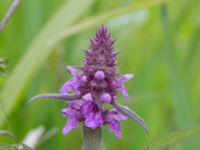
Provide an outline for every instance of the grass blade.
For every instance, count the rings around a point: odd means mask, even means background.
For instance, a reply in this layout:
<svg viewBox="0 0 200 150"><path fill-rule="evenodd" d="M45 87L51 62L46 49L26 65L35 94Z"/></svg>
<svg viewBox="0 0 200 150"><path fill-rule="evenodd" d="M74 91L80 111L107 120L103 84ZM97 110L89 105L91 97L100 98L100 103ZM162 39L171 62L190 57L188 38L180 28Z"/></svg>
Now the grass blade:
<svg viewBox="0 0 200 150"><path fill-rule="evenodd" d="M190 89L188 85L188 81L183 73L183 71L180 66L176 55L176 50L174 42L174 37L170 24L168 13L168 6L164 3L161 7L161 16L163 28L164 38L164 43L165 49L167 56L167 62L169 66L169 70L170 74L169 76L171 84L171 90L175 115L176 125L178 128L187 127L192 125L195 124L194 109L193 111L192 100L192 94ZM199 142L197 141L191 141L192 143L189 142L184 145L183 149L187 149L190 148L195 145L199 148Z"/></svg>

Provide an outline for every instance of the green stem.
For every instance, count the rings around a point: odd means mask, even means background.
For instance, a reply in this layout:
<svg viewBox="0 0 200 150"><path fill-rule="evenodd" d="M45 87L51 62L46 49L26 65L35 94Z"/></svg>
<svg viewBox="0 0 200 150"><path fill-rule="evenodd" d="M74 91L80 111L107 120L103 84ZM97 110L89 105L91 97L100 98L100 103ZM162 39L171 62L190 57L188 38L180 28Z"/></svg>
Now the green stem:
<svg viewBox="0 0 200 150"><path fill-rule="evenodd" d="M102 136L102 130L101 128L91 129L84 126L83 126L82 130L83 134L83 145L82 150L99 150L101 140Z"/></svg>

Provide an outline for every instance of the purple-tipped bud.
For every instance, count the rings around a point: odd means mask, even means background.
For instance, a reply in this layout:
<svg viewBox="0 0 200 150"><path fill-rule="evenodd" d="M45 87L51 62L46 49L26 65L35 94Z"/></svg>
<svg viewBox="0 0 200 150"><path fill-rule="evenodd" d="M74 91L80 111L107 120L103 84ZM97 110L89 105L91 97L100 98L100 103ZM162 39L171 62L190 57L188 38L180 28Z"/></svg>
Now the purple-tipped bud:
<svg viewBox="0 0 200 150"><path fill-rule="evenodd" d="M88 101L92 101L93 99L91 93L89 93L85 94L82 98L82 100Z"/></svg>
<svg viewBox="0 0 200 150"><path fill-rule="evenodd" d="M102 94L100 98L101 102L108 103L110 103L112 99L112 98L109 93L105 93L103 94Z"/></svg>
<svg viewBox="0 0 200 150"><path fill-rule="evenodd" d="M84 76L82 76L81 81L85 83L86 81L87 83L87 78L84 74Z"/></svg>
<svg viewBox="0 0 200 150"><path fill-rule="evenodd" d="M103 71L97 71L95 74L95 78L99 80L103 80L105 77L105 75Z"/></svg>

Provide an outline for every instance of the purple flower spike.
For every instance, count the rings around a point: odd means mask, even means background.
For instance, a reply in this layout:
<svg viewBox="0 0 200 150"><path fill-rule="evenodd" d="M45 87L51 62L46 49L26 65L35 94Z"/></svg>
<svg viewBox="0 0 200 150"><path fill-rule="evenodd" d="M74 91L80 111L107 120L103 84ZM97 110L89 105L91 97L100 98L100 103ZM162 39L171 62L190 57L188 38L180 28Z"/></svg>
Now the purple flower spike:
<svg viewBox="0 0 200 150"><path fill-rule="evenodd" d="M76 122L82 122L86 127L94 129L101 127L106 124L109 125L109 130L115 133L117 137L121 138L122 136L120 130L120 121L126 120L126 116L133 119L143 127L145 127L145 131L147 129L142 119L137 117L139 116L128 113L126 109L120 109L125 107L118 106L113 102L117 100L118 95L118 91L121 91L125 99L128 100L129 97L127 92L123 83L131 79L134 76L131 74L120 75L117 71L116 67L117 65L116 57L118 53L115 52L113 48L114 40L110 38L111 34L107 30L106 26L102 26L97 30L95 38L90 40L91 42L90 49L85 51L85 55L84 66L78 68L83 72L79 74L73 67L68 66L67 68L69 72L73 75L73 78L69 81L61 88L60 93L66 93L71 90L75 91L76 95L82 97L80 101L80 106L75 112L71 105L67 108L73 112L71 116L69 113L64 114L69 117L69 119L64 131L64 133L68 133L72 128L76 128ZM104 108L104 103L109 103L115 107L118 109L109 110ZM76 113L79 112L79 115Z"/></svg>
<svg viewBox="0 0 200 150"><path fill-rule="evenodd" d="M56 95L55 94L45 95L45 94L37 96L33 98L34 100L38 98L56 98L63 99L67 102L69 102L69 106L62 111L65 117L68 117L68 121L66 125L63 130L63 134L67 134L70 130L78 127L78 123L83 123L84 126L93 129L100 128L104 125L108 125L110 131L115 133L117 137L121 138L122 137L120 129L120 122L124 120L128 117L135 121L145 129L145 131L148 131L146 126L144 122L141 117L134 112L127 108L117 103L117 99L119 90L127 101L129 99L128 94L123 83L131 79L133 76L132 74L128 74L122 75L118 72L117 68L117 62L116 57L118 53L114 51L114 41L111 37L111 33L107 29L106 27L102 25L97 30L95 38L90 40L91 44L89 50L85 50L85 57L83 66L74 68L70 66L67 66L67 70L71 73L73 77L68 81L64 85L60 90L60 94ZM115 108L110 110L105 108L104 106L106 103L110 104ZM69 92L73 92L75 93L69 96ZM78 71L75 69L79 69Z"/></svg>

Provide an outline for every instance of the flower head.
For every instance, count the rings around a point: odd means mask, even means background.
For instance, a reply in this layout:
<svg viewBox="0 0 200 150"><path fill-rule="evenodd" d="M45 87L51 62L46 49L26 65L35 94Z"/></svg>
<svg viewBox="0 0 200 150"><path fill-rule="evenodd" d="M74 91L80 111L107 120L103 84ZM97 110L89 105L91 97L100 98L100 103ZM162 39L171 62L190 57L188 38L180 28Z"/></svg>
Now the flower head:
<svg viewBox="0 0 200 150"><path fill-rule="evenodd" d="M60 90L61 94L67 94L72 89L80 98L79 103L80 107L74 112L70 104L68 109L72 110L73 117L65 113L63 114L68 117L68 122L65 128L73 129L77 127L76 122L82 122L86 127L94 129L102 126L108 124L109 126L109 130L117 135L117 137L121 137L120 126L120 121L126 120L126 116L121 112L115 109L113 110L106 110L103 105L107 103L113 104L117 99L118 95L118 91L121 91L125 99L128 100L128 94L123 83L131 79L133 76L132 74L128 74L124 75L119 74L116 68L117 64L116 57L118 53L114 51L114 46L113 48L114 41L111 37L111 33L107 31L106 26L102 26L97 30L95 38L90 40L91 44L89 50L85 50L84 66L79 67L80 73L73 67L67 67L68 71L73 75L73 78L64 84L64 85ZM81 113L82 117L75 117L77 112ZM72 118L77 121L72 122Z"/></svg>
<svg viewBox="0 0 200 150"><path fill-rule="evenodd" d="M121 138L120 122L124 120L128 117L133 119L139 124L147 131L147 128L143 120L137 114L126 107L121 105L117 101L119 90L127 101L129 96L123 83L131 79L134 76L131 74L127 74L123 75L118 72L117 67L117 62L116 57L118 53L114 51L114 41L111 37L111 33L107 29L106 27L102 25L97 30L95 38L90 40L91 44L89 50L84 50L85 54L84 65L80 67L74 67L68 66L67 69L73 76L70 80L66 82L60 90L60 94L43 94L32 98L32 100L42 98L52 98L63 99L70 103L69 104L68 107L62 110L64 116L68 118L67 124L65 126L62 133L67 134L72 128L77 128L80 121L85 126L92 129L100 128L104 125L108 125L110 131L115 133L117 137ZM111 104L115 108L110 110L104 107L105 103ZM72 91L75 94L71 95L68 93Z"/></svg>

